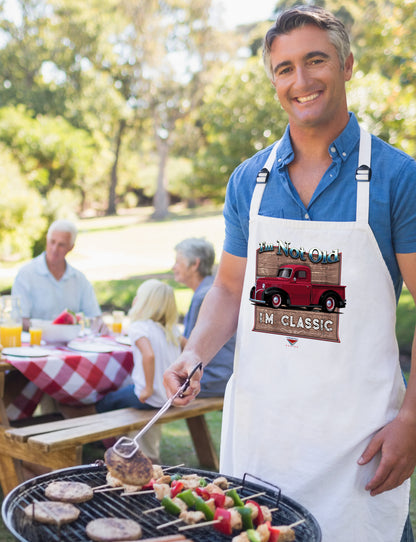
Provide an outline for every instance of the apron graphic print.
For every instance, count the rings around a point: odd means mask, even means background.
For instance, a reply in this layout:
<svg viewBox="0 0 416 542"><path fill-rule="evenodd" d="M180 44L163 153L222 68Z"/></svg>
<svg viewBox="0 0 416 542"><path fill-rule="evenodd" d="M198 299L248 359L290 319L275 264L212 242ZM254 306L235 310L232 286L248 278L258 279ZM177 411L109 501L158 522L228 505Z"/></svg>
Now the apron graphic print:
<svg viewBox="0 0 416 542"><path fill-rule="evenodd" d="M262 243L256 252L256 283L250 290L250 300L255 306L253 331L278 334L298 338L304 338L340 342L338 330L341 311L346 305L345 291L347 287L340 285L342 254L335 249L329 252L315 248L307 250L291 247L291 242L277 242L277 245Z"/></svg>

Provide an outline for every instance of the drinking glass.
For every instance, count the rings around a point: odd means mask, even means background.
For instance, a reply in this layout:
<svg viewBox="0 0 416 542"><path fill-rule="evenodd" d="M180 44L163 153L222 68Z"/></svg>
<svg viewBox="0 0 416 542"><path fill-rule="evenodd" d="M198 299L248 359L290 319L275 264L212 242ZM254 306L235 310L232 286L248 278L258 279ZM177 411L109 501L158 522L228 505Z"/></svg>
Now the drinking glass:
<svg viewBox="0 0 416 542"><path fill-rule="evenodd" d="M124 311L118 310L114 310L112 313L112 329L113 333L117 334L121 334L122 330L122 327L125 314Z"/></svg>
<svg viewBox="0 0 416 542"><path fill-rule="evenodd" d="M33 327L29 327L30 341L30 345L41 345L42 334L42 330L41 328Z"/></svg>
<svg viewBox="0 0 416 542"><path fill-rule="evenodd" d="M20 299L18 296L6 295L0 297L0 342L3 347L21 347L22 322L22 317L20 305Z"/></svg>

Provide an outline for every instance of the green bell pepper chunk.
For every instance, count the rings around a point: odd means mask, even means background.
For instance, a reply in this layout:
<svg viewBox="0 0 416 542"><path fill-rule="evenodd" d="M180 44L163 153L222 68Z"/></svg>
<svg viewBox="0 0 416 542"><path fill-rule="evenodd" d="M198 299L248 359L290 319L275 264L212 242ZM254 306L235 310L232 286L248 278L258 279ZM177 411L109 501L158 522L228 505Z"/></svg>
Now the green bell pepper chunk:
<svg viewBox="0 0 416 542"><path fill-rule="evenodd" d="M235 506L244 507L244 503L239 496L236 490L234 489L230 489L230 490L226 492L226 495L232 498Z"/></svg>
<svg viewBox="0 0 416 542"><path fill-rule="evenodd" d="M183 491L176 496L179 498L187 504L187 506L191 508L195 506L196 501L196 497L192 491L191 489L186 489L188 490Z"/></svg>
<svg viewBox="0 0 416 542"><path fill-rule="evenodd" d="M256 530L252 529L250 529L246 531L246 533L250 542L261 542L261 538L259 534Z"/></svg>
<svg viewBox="0 0 416 542"><path fill-rule="evenodd" d="M197 511L200 511L204 513L206 520L211 521L214 519L214 513L212 510L206 503L202 497L196 497L195 500L195 507Z"/></svg>
<svg viewBox="0 0 416 542"><path fill-rule="evenodd" d="M208 483L204 478L201 478L199 482L199 486L201 487L205 487L209 484Z"/></svg>
<svg viewBox="0 0 416 542"><path fill-rule="evenodd" d="M170 512L168 513L178 516L181 512L181 508L169 497L167 496L163 497L163 498L161 502L162 506L164 506L167 512Z"/></svg>
<svg viewBox="0 0 416 542"><path fill-rule="evenodd" d="M237 507L235 508L239 513L241 515L243 527L243 530L253 530L254 528L252 517L252 512L250 508L246 507L242 506L244 507Z"/></svg>

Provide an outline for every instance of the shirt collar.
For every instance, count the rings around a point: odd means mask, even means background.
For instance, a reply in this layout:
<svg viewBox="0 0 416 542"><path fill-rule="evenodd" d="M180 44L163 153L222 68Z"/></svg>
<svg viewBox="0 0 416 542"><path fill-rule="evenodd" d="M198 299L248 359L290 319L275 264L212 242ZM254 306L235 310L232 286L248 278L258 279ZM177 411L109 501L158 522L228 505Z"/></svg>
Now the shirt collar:
<svg viewBox="0 0 416 542"><path fill-rule="evenodd" d="M347 125L343 131L335 140L329 147L335 147L336 151L343 161L346 161L351 153L353 152L360 138L360 128L357 120L354 114L350 112L350 117L349 121Z"/></svg>
<svg viewBox="0 0 416 542"><path fill-rule="evenodd" d="M350 118L347 125L343 131L329 146L329 151L332 157L333 155L331 149L335 148L337 153L343 161L347 160L350 154L354 151L360 136L360 130L359 125L354 113L350 112ZM294 160L294 154L290 136L290 126L288 125L282 138L276 156L276 162L279 168L287 165Z"/></svg>
<svg viewBox="0 0 416 542"><path fill-rule="evenodd" d="M46 262L46 252L44 252L38 256L38 262L37 269L38 273L45 276L52 275L50 272ZM73 267L67 262L66 263L66 268L64 273L60 280L65 280L73 275L75 271Z"/></svg>

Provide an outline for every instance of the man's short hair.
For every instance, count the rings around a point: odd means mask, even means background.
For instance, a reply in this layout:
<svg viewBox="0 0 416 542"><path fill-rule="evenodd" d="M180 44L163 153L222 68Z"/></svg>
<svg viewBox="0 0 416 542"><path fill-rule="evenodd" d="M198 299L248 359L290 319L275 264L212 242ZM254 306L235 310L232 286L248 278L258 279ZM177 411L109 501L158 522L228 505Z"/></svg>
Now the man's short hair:
<svg viewBox="0 0 416 542"><path fill-rule="evenodd" d="M274 80L273 70L270 59L271 48L275 38L281 35L287 34L295 29L302 28L307 25L314 25L323 30L327 30L330 41L337 51L340 62L342 68L344 68L345 62L350 52L350 41L348 33L343 23L333 14L327 10L321 7L313 5L301 5L281 12L278 17L274 25L270 28L265 37L263 47L263 60L266 72L270 79Z"/></svg>
<svg viewBox="0 0 416 542"><path fill-rule="evenodd" d="M49 238L50 234L56 231L59 232L63 232L70 233L71 237L71 244L74 245L78 231L75 224L69 220L64 219L60 219L53 222L50 226L47 233L47 238Z"/></svg>

